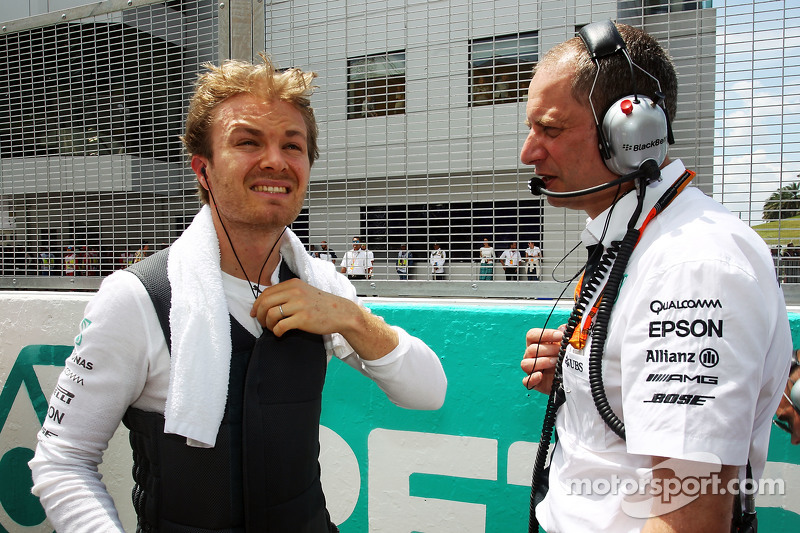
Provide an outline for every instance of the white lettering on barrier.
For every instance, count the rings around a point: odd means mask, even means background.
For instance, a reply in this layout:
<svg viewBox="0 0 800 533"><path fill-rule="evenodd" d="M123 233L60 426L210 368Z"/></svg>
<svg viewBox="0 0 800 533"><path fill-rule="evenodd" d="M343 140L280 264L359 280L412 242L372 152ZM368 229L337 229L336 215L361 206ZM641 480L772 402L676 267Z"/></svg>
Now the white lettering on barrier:
<svg viewBox="0 0 800 533"><path fill-rule="evenodd" d="M327 508L332 520L335 524L342 524L350 517L356 506L360 492L361 482L358 460L353 451L344 439L326 426L320 425L320 432L319 436L320 446L321 483L326 497Z"/></svg>
<svg viewBox="0 0 800 533"><path fill-rule="evenodd" d="M486 480L497 480L497 441L492 439L390 430L378 428L371 432L368 439L369 469L369 531L423 531L430 533L458 531L464 533L484 533L486 524L486 505L410 496L410 474L418 473Z"/></svg>

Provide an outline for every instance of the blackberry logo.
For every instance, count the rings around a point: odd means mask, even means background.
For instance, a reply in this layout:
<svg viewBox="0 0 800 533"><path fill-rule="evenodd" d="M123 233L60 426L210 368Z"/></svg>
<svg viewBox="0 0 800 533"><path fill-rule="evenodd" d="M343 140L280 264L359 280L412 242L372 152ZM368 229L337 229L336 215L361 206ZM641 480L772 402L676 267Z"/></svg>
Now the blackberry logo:
<svg viewBox="0 0 800 533"><path fill-rule="evenodd" d="M641 144L622 144L622 151L643 151L652 148L657 147L667 142L667 137L655 139L649 142Z"/></svg>

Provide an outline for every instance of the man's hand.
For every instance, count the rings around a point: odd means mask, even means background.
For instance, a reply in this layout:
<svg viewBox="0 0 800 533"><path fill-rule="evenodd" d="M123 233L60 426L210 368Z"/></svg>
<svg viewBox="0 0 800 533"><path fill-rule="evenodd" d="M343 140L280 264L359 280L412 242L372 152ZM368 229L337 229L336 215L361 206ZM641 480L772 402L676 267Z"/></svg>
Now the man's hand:
<svg viewBox="0 0 800 533"><path fill-rule="evenodd" d="M295 278L267 288L257 298L251 310L251 316L257 318L260 324L274 333L278 337L293 329L321 335L336 333L342 334L352 348L364 359L378 359L390 352L396 347L399 341L397 334L381 319L373 315L353 301L320 290L299 279Z"/></svg>
<svg viewBox="0 0 800 533"><path fill-rule="evenodd" d="M533 328L526 333L526 348L521 365L522 370L527 374L522 383L528 390L533 389L545 394L549 394L551 389L560 346L563 335L563 329L547 329Z"/></svg>

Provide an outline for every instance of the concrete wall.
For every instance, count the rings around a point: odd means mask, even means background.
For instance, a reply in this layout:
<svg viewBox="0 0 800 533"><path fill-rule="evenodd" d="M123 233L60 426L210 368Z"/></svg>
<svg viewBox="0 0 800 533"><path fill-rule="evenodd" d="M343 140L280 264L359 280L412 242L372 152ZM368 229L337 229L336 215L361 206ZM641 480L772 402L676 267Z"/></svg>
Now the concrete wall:
<svg viewBox="0 0 800 533"><path fill-rule="evenodd" d="M372 310L427 341L439 353L450 383L444 408L434 412L407 411L392 405L370 381L348 367L335 361L329 366L322 420L321 457L324 484L331 515L344 532L393 531L520 533L526 531L531 470L546 398L523 390L519 363L524 347L524 332L530 327L543 324L551 308L542 305L492 301L460 302L409 300L373 300L368 303ZM89 293L9 292L0 293L0 532L51 532L37 499L29 494L31 483L26 461L32 456L38 430L47 415L47 403L65 358L69 355ZM786 487L784 495L758 496L759 518L763 531L791 531L800 528L800 447L791 448L787 436L775 428L765 478L783 479ZM111 442L100 469L122 515L126 530L135 531L135 518L130 505L130 452L123 427ZM800 314L790 313L796 347L800 345ZM550 323L562 323L569 310L558 307Z"/></svg>

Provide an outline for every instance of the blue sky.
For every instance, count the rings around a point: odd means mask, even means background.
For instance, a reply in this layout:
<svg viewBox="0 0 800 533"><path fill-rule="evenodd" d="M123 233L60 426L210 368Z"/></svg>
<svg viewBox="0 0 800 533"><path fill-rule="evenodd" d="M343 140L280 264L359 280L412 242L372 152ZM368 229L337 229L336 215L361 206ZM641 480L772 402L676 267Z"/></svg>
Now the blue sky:
<svg viewBox="0 0 800 533"><path fill-rule="evenodd" d="M770 194L783 186L799 180L800 168L800 0L773 1L763 0L724 0L712 2L717 11L717 47L715 137L715 197L751 225L762 223L762 205Z"/></svg>

